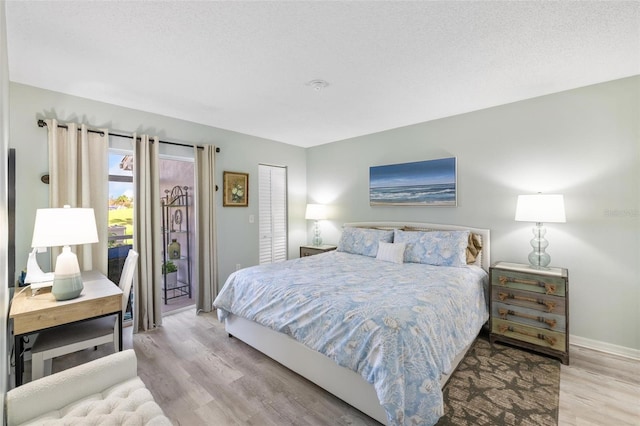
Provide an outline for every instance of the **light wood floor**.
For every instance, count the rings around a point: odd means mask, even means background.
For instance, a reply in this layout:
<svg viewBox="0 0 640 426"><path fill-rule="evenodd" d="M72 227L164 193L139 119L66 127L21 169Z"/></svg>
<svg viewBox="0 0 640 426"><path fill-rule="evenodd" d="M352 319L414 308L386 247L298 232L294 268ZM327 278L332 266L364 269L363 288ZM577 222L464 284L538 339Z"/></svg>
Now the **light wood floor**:
<svg viewBox="0 0 640 426"><path fill-rule="evenodd" d="M162 328L149 332L132 335L131 328L125 329L125 347L134 348L138 358L138 373L174 425L352 425L380 425L375 421L236 339L229 338L213 313L197 315L190 310L166 316ZM598 425L640 425L640 362L571 346L571 366L561 366L560 404L559 425L593 426ZM95 351L89 350L59 358L54 363L54 372L113 351L107 345Z"/></svg>

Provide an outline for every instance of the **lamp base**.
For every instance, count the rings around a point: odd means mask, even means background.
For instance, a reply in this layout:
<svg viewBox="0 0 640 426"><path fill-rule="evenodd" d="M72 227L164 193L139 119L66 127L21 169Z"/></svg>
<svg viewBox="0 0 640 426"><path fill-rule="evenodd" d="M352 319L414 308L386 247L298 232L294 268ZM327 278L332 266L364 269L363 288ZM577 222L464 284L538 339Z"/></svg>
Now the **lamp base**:
<svg viewBox="0 0 640 426"><path fill-rule="evenodd" d="M75 298L79 296L84 288L76 255L71 250L69 246L65 246L61 254L57 257L53 283L51 291L56 300L67 300Z"/></svg>
<svg viewBox="0 0 640 426"><path fill-rule="evenodd" d="M61 276L56 275L54 279L51 292L57 301L73 299L79 296L84 288L81 276L82 275L78 274L77 275Z"/></svg>
<svg viewBox="0 0 640 426"><path fill-rule="evenodd" d="M531 267L538 269L546 269L550 263L550 255L545 252L545 250L549 245L548 241L544 237L546 230L542 224L543 223L537 223L535 227L531 229L535 237L529 241L534 250L527 256Z"/></svg>
<svg viewBox="0 0 640 426"><path fill-rule="evenodd" d="M320 230L319 225L317 219L314 223L314 235L312 241L313 246L318 246L322 245L322 241L323 241L320 235Z"/></svg>

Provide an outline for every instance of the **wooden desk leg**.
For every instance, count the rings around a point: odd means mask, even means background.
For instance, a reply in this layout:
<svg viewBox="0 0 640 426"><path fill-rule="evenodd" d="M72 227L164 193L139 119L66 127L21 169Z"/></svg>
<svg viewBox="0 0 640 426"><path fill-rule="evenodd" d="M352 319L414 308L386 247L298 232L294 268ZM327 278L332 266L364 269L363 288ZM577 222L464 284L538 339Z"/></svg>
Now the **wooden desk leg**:
<svg viewBox="0 0 640 426"><path fill-rule="evenodd" d="M119 351L123 351L123 326L122 328L123 320L123 312L119 310L118 315L118 321L119 333L118 338L119 342L118 343L119 347Z"/></svg>
<svg viewBox="0 0 640 426"><path fill-rule="evenodd" d="M17 387L22 385L23 374L24 370L24 362L23 353L24 347L22 337L22 335L14 336L14 352L15 374L15 386Z"/></svg>

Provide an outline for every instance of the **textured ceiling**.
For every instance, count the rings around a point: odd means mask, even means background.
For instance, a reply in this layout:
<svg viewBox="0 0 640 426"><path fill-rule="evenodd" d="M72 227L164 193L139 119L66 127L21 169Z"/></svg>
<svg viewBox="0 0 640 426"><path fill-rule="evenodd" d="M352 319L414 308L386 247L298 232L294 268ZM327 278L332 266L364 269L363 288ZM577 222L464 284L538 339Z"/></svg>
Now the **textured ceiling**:
<svg viewBox="0 0 640 426"><path fill-rule="evenodd" d="M10 77L12 81L306 147L390 129L619 78L640 74L640 2L309 2L69 1L6 1ZM317 92L305 83L322 78L330 85Z"/></svg>

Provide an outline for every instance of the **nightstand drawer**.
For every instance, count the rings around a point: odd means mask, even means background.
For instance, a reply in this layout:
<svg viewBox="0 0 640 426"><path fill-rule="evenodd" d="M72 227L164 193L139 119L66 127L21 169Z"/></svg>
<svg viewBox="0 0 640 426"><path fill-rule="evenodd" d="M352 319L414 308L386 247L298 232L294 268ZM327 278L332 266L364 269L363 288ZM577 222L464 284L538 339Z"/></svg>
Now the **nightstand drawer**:
<svg viewBox="0 0 640 426"><path fill-rule="evenodd" d="M492 275L492 286L506 288L523 290L543 294L561 296L565 296L565 280L561 277L557 277L541 275L534 275L530 273L524 273L500 269L495 271Z"/></svg>
<svg viewBox="0 0 640 426"><path fill-rule="evenodd" d="M319 246L300 246L300 257L304 257L311 256L318 254L323 253L334 250L338 247L334 245L321 245Z"/></svg>
<svg viewBox="0 0 640 426"><path fill-rule="evenodd" d="M499 302L493 302L491 313L493 317L535 327L543 328L549 330L559 332L565 332L566 328L566 321L564 315L557 315L523 307Z"/></svg>
<svg viewBox="0 0 640 426"><path fill-rule="evenodd" d="M534 344L541 347L545 347L562 352L566 352L566 335L562 333L546 330L517 323L510 321L501 320L494 317L492 320L492 328L491 332L500 335L514 339Z"/></svg>
<svg viewBox="0 0 640 426"><path fill-rule="evenodd" d="M543 294L540 294L498 286L492 286L491 300L495 301L499 301L510 305L514 305L523 307L542 312L558 314L564 316L566 311L565 305L566 301L566 297L561 297Z"/></svg>

